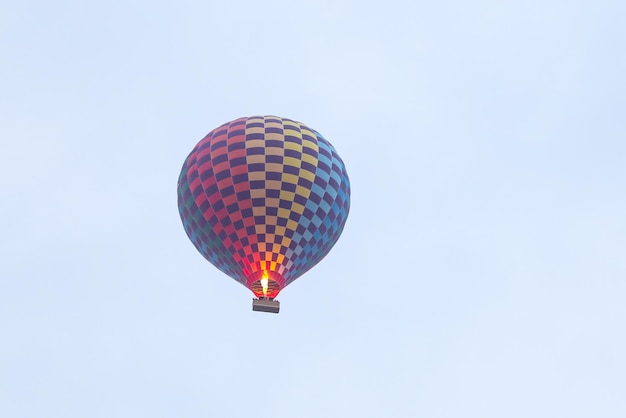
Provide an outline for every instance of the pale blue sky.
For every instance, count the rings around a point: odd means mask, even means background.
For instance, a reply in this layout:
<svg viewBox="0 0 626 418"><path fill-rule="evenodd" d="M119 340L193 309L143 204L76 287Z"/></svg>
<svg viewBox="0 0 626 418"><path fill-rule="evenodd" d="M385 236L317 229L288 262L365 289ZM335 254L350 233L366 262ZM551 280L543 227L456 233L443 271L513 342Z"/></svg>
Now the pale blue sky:
<svg viewBox="0 0 626 418"><path fill-rule="evenodd" d="M524 418L585 417L620 418L626 416L626 164L626 3L618 1L383 1L252 1L3 2L0 6L0 388L0 416L13 418L222 417L297 418L342 417ZM176 209L176 181L187 152L209 131L229 119L256 114L274 114L302 121L322 133L343 156L352 184L352 209L342 238L324 261L281 293L280 315L251 312L251 293L207 263L186 238Z"/></svg>

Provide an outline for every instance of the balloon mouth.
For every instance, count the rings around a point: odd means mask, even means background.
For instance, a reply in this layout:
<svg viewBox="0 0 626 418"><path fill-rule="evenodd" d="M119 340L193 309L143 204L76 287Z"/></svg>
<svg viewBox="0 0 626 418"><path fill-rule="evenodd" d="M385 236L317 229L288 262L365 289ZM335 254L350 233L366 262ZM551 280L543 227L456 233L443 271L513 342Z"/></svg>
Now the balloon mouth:
<svg viewBox="0 0 626 418"><path fill-rule="evenodd" d="M247 287L254 293L257 298L264 298L271 299L275 298L284 286L285 282L283 276L275 272L264 270L256 272L249 276L247 280Z"/></svg>

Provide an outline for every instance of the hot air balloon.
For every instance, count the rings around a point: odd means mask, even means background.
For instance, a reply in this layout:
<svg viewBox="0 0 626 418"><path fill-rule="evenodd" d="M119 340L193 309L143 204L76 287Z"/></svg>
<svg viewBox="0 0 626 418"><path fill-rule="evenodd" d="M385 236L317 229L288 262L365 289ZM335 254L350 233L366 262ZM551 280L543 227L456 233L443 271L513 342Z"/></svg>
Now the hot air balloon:
<svg viewBox="0 0 626 418"><path fill-rule="evenodd" d="M178 181L178 207L184 228L190 240L205 259L231 278L244 285L254 293L253 310L278 313L280 304L275 299L279 292L321 261L336 243L343 230L349 212L350 200L350 184L344 163L332 145L319 133L302 123L290 119L273 116L255 116L240 118L224 124L207 134L195 147L184 162Z"/></svg>

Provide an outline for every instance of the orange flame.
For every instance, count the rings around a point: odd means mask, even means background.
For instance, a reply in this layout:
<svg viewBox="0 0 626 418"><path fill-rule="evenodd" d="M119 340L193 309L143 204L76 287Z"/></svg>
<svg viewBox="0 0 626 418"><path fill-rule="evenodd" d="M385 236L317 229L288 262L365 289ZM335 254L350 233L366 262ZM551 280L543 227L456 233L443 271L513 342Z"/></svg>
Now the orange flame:
<svg viewBox="0 0 626 418"><path fill-rule="evenodd" d="M263 291L264 296L268 296L267 295L269 280L269 276L267 272L268 271L263 271L262 277L260 281Z"/></svg>

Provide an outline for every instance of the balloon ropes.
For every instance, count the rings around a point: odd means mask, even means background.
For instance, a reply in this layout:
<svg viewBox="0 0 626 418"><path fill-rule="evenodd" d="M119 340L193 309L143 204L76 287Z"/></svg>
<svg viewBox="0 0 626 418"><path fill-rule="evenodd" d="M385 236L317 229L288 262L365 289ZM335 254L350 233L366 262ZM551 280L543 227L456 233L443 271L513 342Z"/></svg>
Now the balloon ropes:
<svg viewBox="0 0 626 418"><path fill-rule="evenodd" d="M252 291L258 299L253 300L253 310L278 312L279 305L275 298L281 290L301 276L324 258L339 239L348 216L350 203L350 184L344 163L332 145L319 133L302 123L290 119L273 116L255 116L240 118L224 124L207 134L192 150L183 165L178 182L178 207L185 231L196 248L211 264Z"/></svg>

